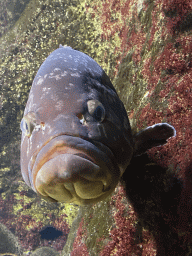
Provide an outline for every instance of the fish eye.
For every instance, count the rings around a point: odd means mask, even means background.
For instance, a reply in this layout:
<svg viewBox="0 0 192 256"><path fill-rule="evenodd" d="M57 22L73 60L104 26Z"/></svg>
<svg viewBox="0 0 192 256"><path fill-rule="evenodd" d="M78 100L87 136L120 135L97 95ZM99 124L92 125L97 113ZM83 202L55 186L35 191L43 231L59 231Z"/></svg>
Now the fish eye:
<svg viewBox="0 0 192 256"><path fill-rule="evenodd" d="M88 110L89 114L93 117L95 121L100 122L102 122L104 120L105 116L105 109L103 105L100 101L96 100L89 100L87 103Z"/></svg>
<svg viewBox="0 0 192 256"><path fill-rule="evenodd" d="M36 124L35 113L31 112L30 112L26 115L25 115L21 121L20 127L21 131L26 135L24 136L30 137L32 133L34 128L35 128Z"/></svg>

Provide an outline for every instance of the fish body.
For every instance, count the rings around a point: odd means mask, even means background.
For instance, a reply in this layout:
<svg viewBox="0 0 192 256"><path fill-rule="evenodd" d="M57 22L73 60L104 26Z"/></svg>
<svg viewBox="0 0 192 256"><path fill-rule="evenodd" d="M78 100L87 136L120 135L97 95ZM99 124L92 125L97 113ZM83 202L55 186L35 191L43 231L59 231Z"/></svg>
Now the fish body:
<svg viewBox="0 0 192 256"><path fill-rule="evenodd" d="M112 193L126 168L129 164L134 152L142 153L151 147L164 144L168 138L175 135L174 128L167 124L159 124L151 128L147 128L134 137L133 137L126 111L115 90L109 78L102 69L91 57L68 46L61 46L48 56L39 69L34 79L21 123L22 136L21 143L21 170L23 178L28 185L36 192L47 200L80 204L85 204L94 203L102 200ZM152 143L147 146L146 141L151 141L152 136ZM153 141L157 142L153 146ZM141 148L141 144L145 146Z"/></svg>
<svg viewBox="0 0 192 256"><path fill-rule="evenodd" d="M84 53L74 50L70 47L61 47L51 53L41 66L38 71L33 82L21 124L22 133L21 150L21 172L26 183L45 198L58 201L69 202L80 204L86 204L90 202L95 202L103 199L113 191L118 182L120 177L129 163L133 153L133 140L131 130L125 109L108 77L103 70L94 60Z"/></svg>

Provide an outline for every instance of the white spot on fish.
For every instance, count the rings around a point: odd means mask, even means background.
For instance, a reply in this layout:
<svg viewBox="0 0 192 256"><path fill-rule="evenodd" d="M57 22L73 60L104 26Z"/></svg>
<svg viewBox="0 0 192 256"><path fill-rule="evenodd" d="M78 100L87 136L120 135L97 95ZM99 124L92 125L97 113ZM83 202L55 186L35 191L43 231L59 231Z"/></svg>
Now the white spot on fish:
<svg viewBox="0 0 192 256"><path fill-rule="evenodd" d="M44 111L44 107L40 106L42 107L38 107L35 112L36 112L38 116L39 113L43 113Z"/></svg>
<svg viewBox="0 0 192 256"><path fill-rule="evenodd" d="M69 85L73 87L75 85L73 83L69 83Z"/></svg>
<svg viewBox="0 0 192 256"><path fill-rule="evenodd" d="M58 95L54 93L52 94L51 95L51 99L56 102L58 101Z"/></svg>
<svg viewBox="0 0 192 256"><path fill-rule="evenodd" d="M63 114L59 114L54 120L53 118L53 122L55 122L62 118L65 119L70 119L72 117L68 116L67 116Z"/></svg>
<svg viewBox="0 0 192 256"><path fill-rule="evenodd" d="M29 139L29 143L30 141L29 146L29 150L33 149L32 148L33 142L32 144L33 135L34 134L32 134Z"/></svg>
<svg viewBox="0 0 192 256"><path fill-rule="evenodd" d="M54 71L60 71L62 69L58 68L55 68Z"/></svg>
<svg viewBox="0 0 192 256"><path fill-rule="evenodd" d="M34 108L35 108L36 104L34 104L34 94L30 92L29 98L27 103L27 107L25 108L24 115L25 115Z"/></svg>
<svg viewBox="0 0 192 256"><path fill-rule="evenodd" d="M45 78L39 78L36 84L39 85L41 85L43 83L44 79Z"/></svg>
<svg viewBox="0 0 192 256"><path fill-rule="evenodd" d="M80 77L80 74L76 72L77 73L71 73L70 75L73 77Z"/></svg>
<svg viewBox="0 0 192 256"><path fill-rule="evenodd" d="M21 140L21 147L23 143L25 138L27 137L22 135Z"/></svg>
<svg viewBox="0 0 192 256"><path fill-rule="evenodd" d="M77 127L76 123L73 119L71 125L73 130L76 130L77 128Z"/></svg>
<svg viewBox="0 0 192 256"><path fill-rule="evenodd" d="M43 87L42 91L44 92L48 91L47 92L52 88Z"/></svg>
<svg viewBox="0 0 192 256"><path fill-rule="evenodd" d="M42 88L43 93L40 99L42 99L46 97L46 94L47 96L50 92L51 88L44 87L43 90Z"/></svg>
<svg viewBox="0 0 192 256"><path fill-rule="evenodd" d="M48 130L48 133L49 135L52 131L53 130L50 125L46 125L46 130Z"/></svg>
<svg viewBox="0 0 192 256"><path fill-rule="evenodd" d="M63 77L67 75L69 73L67 71L63 71L65 72L61 73L62 78Z"/></svg>
<svg viewBox="0 0 192 256"><path fill-rule="evenodd" d="M54 79L59 80L63 78L59 75L61 74L55 74L57 75L52 75L48 77L51 78L56 78Z"/></svg>
<svg viewBox="0 0 192 256"><path fill-rule="evenodd" d="M41 125L36 125L34 129L35 131L39 131L41 129Z"/></svg>
<svg viewBox="0 0 192 256"><path fill-rule="evenodd" d="M37 104L35 102L32 106L32 109L35 109Z"/></svg>
<svg viewBox="0 0 192 256"><path fill-rule="evenodd" d="M61 100L57 102L55 106L56 109L58 110L62 110L63 106L64 106L64 102Z"/></svg>

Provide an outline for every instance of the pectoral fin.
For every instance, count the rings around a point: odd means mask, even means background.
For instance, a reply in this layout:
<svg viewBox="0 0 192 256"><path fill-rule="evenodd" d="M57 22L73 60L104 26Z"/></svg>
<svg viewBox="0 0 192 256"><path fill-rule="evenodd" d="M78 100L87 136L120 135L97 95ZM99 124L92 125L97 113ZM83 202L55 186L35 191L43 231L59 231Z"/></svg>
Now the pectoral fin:
<svg viewBox="0 0 192 256"><path fill-rule="evenodd" d="M147 127L147 128L142 130L135 135L134 138L135 142L134 155L140 155L146 152L147 150L157 146L160 146L166 144L168 139L174 136L176 136L176 131L174 127L166 123L159 123L152 126Z"/></svg>

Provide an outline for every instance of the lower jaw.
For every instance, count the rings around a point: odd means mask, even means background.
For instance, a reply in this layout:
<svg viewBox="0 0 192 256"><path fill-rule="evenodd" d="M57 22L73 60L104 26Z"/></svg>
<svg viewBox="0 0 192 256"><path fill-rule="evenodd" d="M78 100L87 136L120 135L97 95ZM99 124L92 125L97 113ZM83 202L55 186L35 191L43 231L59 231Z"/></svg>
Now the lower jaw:
<svg viewBox="0 0 192 256"><path fill-rule="evenodd" d="M104 188L100 186L100 193L98 195L90 196L86 194L73 192L70 197L70 191L66 190L68 195L67 199L59 197L59 196L54 198L53 193L40 193L42 197L52 201L57 201L70 203L81 204L88 204L97 202L102 200L112 193L116 186L119 180L120 172L113 155L111 151L106 146L101 143L97 142L93 143L89 142L77 137L74 138L70 136L63 135L55 138L46 145L46 149L50 149L49 145L53 146L56 143L62 150L62 146L68 145L70 149L70 144L71 142L71 149L75 149L76 151L81 152L81 151L86 154L91 152L95 159L96 163L98 159L103 165L106 165L108 170L108 174L112 177L113 181L111 181L110 187L109 189L109 185L105 187L107 188L105 192L101 192ZM39 194L39 193L35 186L32 186L34 190ZM90 187L94 187L94 183L90 183ZM76 152L77 156L82 154ZM45 154L46 150L41 153ZM78 145L78 147L74 147L74 145ZM52 142L54 144L48 144ZM36 176L37 174L39 172L36 172ZM112 174L109 173L112 172ZM33 183L31 179L32 184ZM69 141L69 146L68 144ZM70 141L69 140L70 137Z"/></svg>
<svg viewBox="0 0 192 256"><path fill-rule="evenodd" d="M37 190L38 194L41 196L45 199L49 201L68 203L73 203L79 205L85 205L98 202L104 199L112 193L116 186L116 182L113 182L113 184L109 185L108 184L106 188L103 184L102 181L96 181L96 182L83 179L81 179L81 180L74 183L67 182L65 183L59 182L54 184L54 182L49 184L40 190Z"/></svg>
<svg viewBox="0 0 192 256"><path fill-rule="evenodd" d="M47 201L54 202L67 203L71 203L77 205L88 205L92 204L97 203L104 200L113 193L113 192L115 188L95 198L81 198L77 196L72 198L69 200L64 200L64 199L59 201L47 195L48 196L43 196L43 195L38 193L40 197L41 197Z"/></svg>

